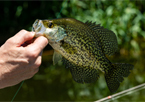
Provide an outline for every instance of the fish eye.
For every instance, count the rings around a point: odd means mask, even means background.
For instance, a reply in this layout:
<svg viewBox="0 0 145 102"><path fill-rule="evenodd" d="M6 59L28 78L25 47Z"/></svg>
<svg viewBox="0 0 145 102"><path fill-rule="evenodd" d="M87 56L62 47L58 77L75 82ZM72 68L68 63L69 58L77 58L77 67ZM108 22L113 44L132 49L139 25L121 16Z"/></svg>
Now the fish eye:
<svg viewBox="0 0 145 102"><path fill-rule="evenodd" d="M49 24L48 22L48 27L51 28L53 27L53 23L51 21Z"/></svg>

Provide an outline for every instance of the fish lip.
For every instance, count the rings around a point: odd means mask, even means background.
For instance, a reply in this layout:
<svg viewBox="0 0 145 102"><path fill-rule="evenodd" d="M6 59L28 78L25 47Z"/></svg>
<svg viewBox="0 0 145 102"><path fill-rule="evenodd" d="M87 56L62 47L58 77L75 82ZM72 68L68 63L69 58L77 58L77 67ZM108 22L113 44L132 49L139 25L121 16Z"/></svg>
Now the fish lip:
<svg viewBox="0 0 145 102"><path fill-rule="evenodd" d="M35 31L37 30L35 29L38 28L39 21L40 23L41 21L42 20L36 19L32 26L32 31L36 32Z"/></svg>
<svg viewBox="0 0 145 102"><path fill-rule="evenodd" d="M44 27L42 20L37 19L33 25L32 27L32 31L36 32L35 33L35 37L43 36L46 29L46 27ZM39 31L39 29L40 29L40 30Z"/></svg>
<svg viewBox="0 0 145 102"><path fill-rule="evenodd" d="M37 37L45 35L44 34L37 32L36 31L34 36Z"/></svg>
<svg viewBox="0 0 145 102"><path fill-rule="evenodd" d="M32 30L33 31L35 32L35 36L34 37L44 36L45 37L50 41L53 42L58 42L64 38L64 36L68 35L65 33L63 28L58 26L56 26L56 25L51 28L47 27L43 24L43 20L40 20L38 19L33 23Z"/></svg>

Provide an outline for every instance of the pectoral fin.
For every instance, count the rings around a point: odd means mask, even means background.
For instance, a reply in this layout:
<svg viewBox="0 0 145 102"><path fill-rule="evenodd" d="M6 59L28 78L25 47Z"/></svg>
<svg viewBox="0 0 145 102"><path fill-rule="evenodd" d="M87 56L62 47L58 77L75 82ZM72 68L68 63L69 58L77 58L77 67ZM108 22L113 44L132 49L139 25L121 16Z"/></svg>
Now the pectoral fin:
<svg viewBox="0 0 145 102"><path fill-rule="evenodd" d="M53 59L53 65L57 64L59 60L60 61L62 59L62 55L58 52L54 50Z"/></svg>

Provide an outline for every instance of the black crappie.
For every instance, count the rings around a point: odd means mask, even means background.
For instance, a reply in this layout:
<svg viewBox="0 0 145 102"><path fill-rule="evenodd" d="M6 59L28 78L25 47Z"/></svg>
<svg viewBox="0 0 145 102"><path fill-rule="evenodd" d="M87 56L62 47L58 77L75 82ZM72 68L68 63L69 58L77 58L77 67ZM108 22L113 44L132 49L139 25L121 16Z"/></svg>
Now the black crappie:
<svg viewBox="0 0 145 102"><path fill-rule="evenodd" d="M102 27L98 24L97 26L95 23L89 22L84 23L74 19L70 18L60 18L62 19L42 20L38 20L38 19L34 22L32 31L36 32L36 37L43 35L44 36L49 40L49 44L53 47L54 51L53 58L53 63L55 64L60 60L62 60L66 67L71 69L70 70L73 78L76 82L81 83L91 83L97 80L99 76L99 70L105 74L105 77L107 84L108 87L111 92L116 92L119 87L120 83L125 79L122 77L126 77L130 74L130 70L134 69L133 68L133 65L129 64L117 63L111 63L104 54L109 55L113 55L118 48L118 47L116 35L111 31Z"/></svg>

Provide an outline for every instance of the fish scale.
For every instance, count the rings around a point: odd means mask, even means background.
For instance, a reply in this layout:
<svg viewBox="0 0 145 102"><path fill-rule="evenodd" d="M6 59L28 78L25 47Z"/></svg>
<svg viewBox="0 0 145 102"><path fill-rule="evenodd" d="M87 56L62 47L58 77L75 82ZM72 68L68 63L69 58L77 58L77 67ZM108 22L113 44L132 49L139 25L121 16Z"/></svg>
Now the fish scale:
<svg viewBox="0 0 145 102"><path fill-rule="evenodd" d="M103 27L99 24L93 23L88 21L84 23L74 19L70 18L59 18L61 19L43 20L36 20L33 25L33 31L36 32L36 37L40 36L44 36L49 40L49 44L51 45L54 50L53 61L55 65L60 59L63 63L64 63L65 67L70 69L70 71L74 80L79 83L91 83L96 81L99 77L99 71L103 72L105 77L106 82L109 89L112 93L116 92L124 78L128 76L133 68L133 65L124 63L111 63L106 56L106 55L110 55L109 56L113 54L117 51L118 47L117 40L116 36L114 32Z"/></svg>
<svg viewBox="0 0 145 102"><path fill-rule="evenodd" d="M90 43L86 44L86 41L82 39L78 38L76 37L78 36L72 36L74 37L68 36L65 40L64 38L64 42L66 39L66 42L71 42L72 43L73 42L78 42L76 43L82 46L79 46L75 45L77 48L79 50L77 55L79 55L83 56L85 52L82 52L82 49L86 50L84 49L86 48L90 49L88 51L91 51L92 47ZM89 59L92 57L89 58L89 55L88 58L84 59L83 62L85 66L85 63L87 60L88 62L88 63L92 63L92 62L90 59L89 62L88 60ZM76 62L74 63L80 62L79 60L78 62L79 58L76 58L75 60ZM67 50L70 50L70 47L67 47ZM70 55L69 60L71 57ZM87 52L85 53L89 54ZM89 42L89 39L87 39L88 40ZM87 57L86 55L85 57ZM67 31L68 31L68 30L67 29ZM76 39L73 39L74 38ZM79 39L80 40L78 40L78 39ZM94 42L92 42L92 43L93 43ZM82 43L83 43L83 44L82 45ZM63 45L62 46L63 48ZM94 45L94 47L95 47L95 46ZM80 51L80 49L81 49L81 50ZM102 56L101 57L102 59ZM77 41L76 41L76 40L77 40ZM90 41L90 42L91 42L91 41Z"/></svg>

